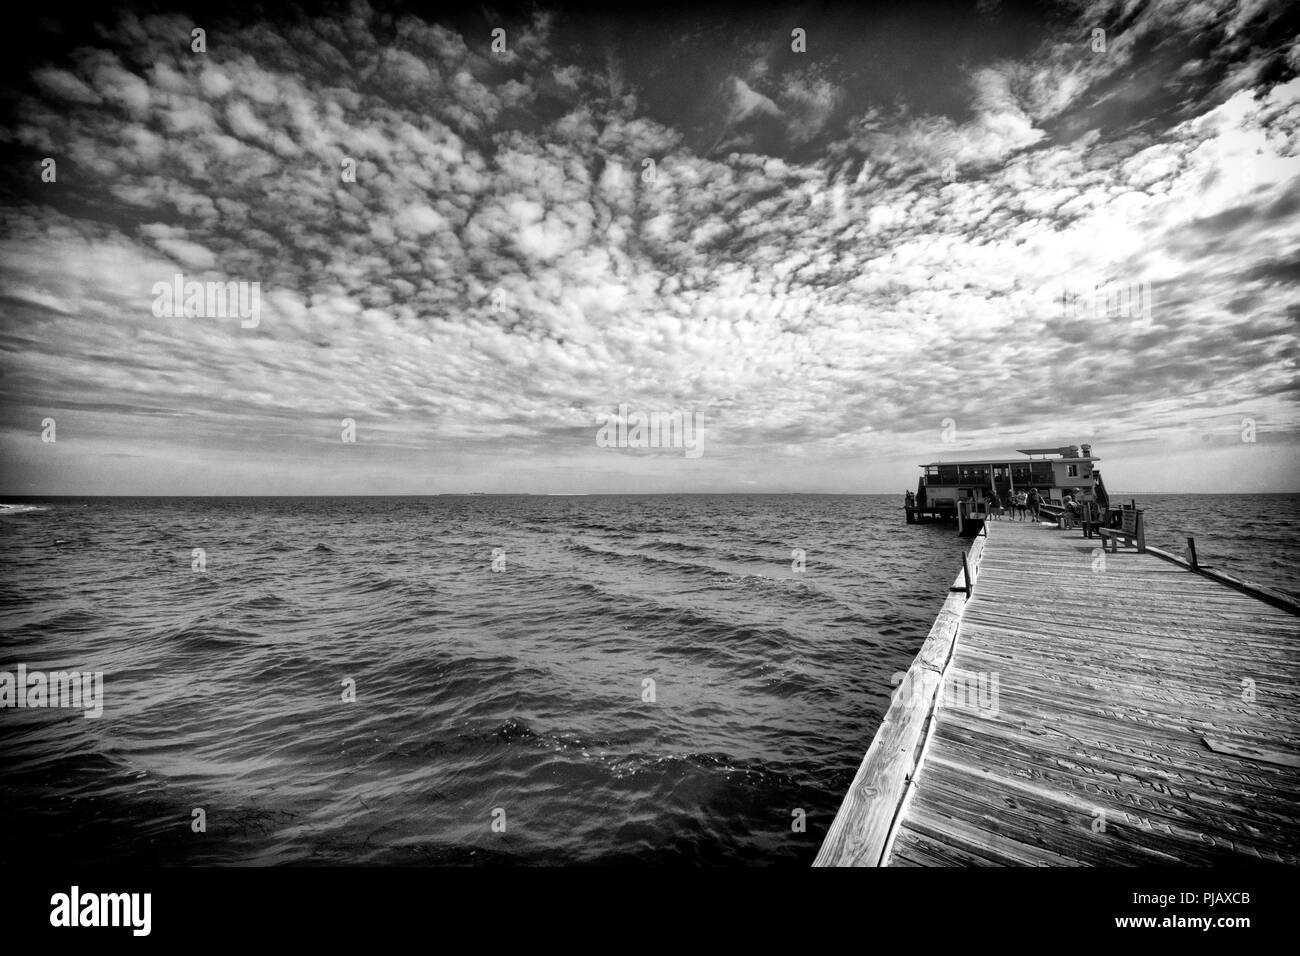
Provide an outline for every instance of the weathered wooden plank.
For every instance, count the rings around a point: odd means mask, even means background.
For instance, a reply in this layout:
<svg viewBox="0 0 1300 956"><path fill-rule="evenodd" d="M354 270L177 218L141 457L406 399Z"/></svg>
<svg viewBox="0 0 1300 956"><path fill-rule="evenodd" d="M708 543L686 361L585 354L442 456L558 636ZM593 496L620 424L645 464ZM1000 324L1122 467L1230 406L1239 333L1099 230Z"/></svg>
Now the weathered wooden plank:
<svg viewBox="0 0 1300 956"><path fill-rule="evenodd" d="M1203 739L1206 745L1216 752L1230 754L1252 760L1265 762L1284 766L1300 768L1300 754L1296 750L1284 751L1268 748L1260 748L1227 740L1205 737Z"/></svg>

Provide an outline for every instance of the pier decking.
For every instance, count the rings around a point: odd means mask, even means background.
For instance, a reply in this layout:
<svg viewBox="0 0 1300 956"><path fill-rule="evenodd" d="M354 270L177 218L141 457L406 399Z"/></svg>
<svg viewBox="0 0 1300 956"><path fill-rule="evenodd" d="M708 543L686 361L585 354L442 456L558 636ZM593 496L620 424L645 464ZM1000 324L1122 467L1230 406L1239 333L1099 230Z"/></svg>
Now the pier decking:
<svg viewBox="0 0 1300 956"><path fill-rule="evenodd" d="M973 596L954 590L895 698L826 838L814 865L1213 865L1300 861L1300 616L1153 554L1127 551L1099 556L1100 541L1028 522L992 522L971 548Z"/></svg>

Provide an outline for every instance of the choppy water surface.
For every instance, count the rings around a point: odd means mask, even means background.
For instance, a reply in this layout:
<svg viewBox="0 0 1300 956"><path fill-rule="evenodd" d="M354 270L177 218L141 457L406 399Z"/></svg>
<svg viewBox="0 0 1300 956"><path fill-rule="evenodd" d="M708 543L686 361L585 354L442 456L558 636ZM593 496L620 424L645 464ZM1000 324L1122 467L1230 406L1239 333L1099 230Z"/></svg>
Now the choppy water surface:
<svg viewBox="0 0 1300 956"><path fill-rule="evenodd" d="M150 863L518 863L809 864L888 703L891 675L910 665L956 571L962 544L949 526L904 526L898 496L760 496L123 499L50 499L0 514L0 668L104 671L104 716L94 721L68 710L0 710L0 808L9 819L0 863L57 846L61 859ZM1150 496L1150 541L1182 550L1181 534L1195 533L1203 561L1293 592L1300 496ZM192 832L194 809L205 812L207 833ZM806 570L792 570L792 549L805 551ZM791 829L795 809L806 814L806 833ZM205 551L206 571L193 570L195 548Z"/></svg>

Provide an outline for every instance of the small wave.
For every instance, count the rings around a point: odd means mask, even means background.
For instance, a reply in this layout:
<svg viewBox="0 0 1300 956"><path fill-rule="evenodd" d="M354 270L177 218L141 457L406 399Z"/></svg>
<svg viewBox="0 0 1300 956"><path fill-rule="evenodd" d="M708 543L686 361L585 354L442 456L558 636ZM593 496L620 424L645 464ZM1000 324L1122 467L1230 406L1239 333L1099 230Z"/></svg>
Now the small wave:
<svg viewBox="0 0 1300 956"><path fill-rule="evenodd" d="M672 541L655 540L648 543L647 547L670 552L690 554L705 554L714 555L718 553L716 548L682 542Z"/></svg>
<svg viewBox="0 0 1300 956"><path fill-rule="evenodd" d="M575 521L568 524L569 527L585 530L605 531L624 536L628 536L630 532L628 528L590 521Z"/></svg>
<svg viewBox="0 0 1300 956"><path fill-rule="evenodd" d="M687 752L683 753L648 753L628 755L612 760L608 769L617 780L649 773L660 779L666 774L675 776L685 772L705 771L712 774L737 775L757 780L788 781L787 775L770 769L763 761L738 759L722 753L702 752Z"/></svg>
<svg viewBox="0 0 1300 956"><path fill-rule="evenodd" d="M645 554L621 552L592 547L581 542L569 542L564 546L569 550L582 554L587 554L605 559L638 565L649 568L671 569L694 575L719 575L727 573L711 566L674 560Z"/></svg>
<svg viewBox="0 0 1300 956"><path fill-rule="evenodd" d="M602 611L603 615L624 622L627 626L644 632L656 627L684 637L689 636L690 642L678 640L668 648L669 652L690 655L711 653L721 646L734 653L781 649L796 642L795 636L780 626L738 623L690 609L646 600L631 603L621 597L613 606Z"/></svg>
<svg viewBox="0 0 1300 956"><path fill-rule="evenodd" d="M479 749L486 745L509 745L526 744L549 745L551 738L538 733L522 718L510 717L486 731L448 735L437 735L420 741L400 745L387 751L387 756L411 759L441 756L452 756Z"/></svg>
<svg viewBox="0 0 1300 956"><path fill-rule="evenodd" d="M241 628L225 628L197 624L183 627L168 636L166 640L170 646L187 652L200 651L216 651L249 646L261 642L257 635Z"/></svg>
<svg viewBox="0 0 1300 956"><path fill-rule="evenodd" d="M100 612L90 607L70 607L62 610L39 623L39 628L46 631L73 634L77 634L103 627L104 619Z"/></svg>
<svg viewBox="0 0 1300 956"><path fill-rule="evenodd" d="M351 588L356 594L378 594L387 592L400 586L401 582L396 579L382 575L371 573L363 576L361 582Z"/></svg>
<svg viewBox="0 0 1300 956"><path fill-rule="evenodd" d="M272 609L287 606L290 602L275 594L263 594L243 599L234 606L243 609Z"/></svg>
<svg viewBox="0 0 1300 956"><path fill-rule="evenodd" d="M504 743L513 743L519 741L530 741L535 740L539 737L526 722L520 719L511 717L507 719L492 732L490 736L497 741Z"/></svg>
<svg viewBox="0 0 1300 956"><path fill-rule="evenodd" d="M788 565L788 552L783 551L775 554L765 554L707 545L698 545L684 542L655 540L641 546L658 551L695 556L707 556L718 560L741 563L755 564L767 566Z"/></svg>
<svg viewBox="0 0 1300 956"><path fill-rule="evenodd" d="M0 517L11 515L49 511L47 507L29 505L11 504L0 503Z"/></svg>

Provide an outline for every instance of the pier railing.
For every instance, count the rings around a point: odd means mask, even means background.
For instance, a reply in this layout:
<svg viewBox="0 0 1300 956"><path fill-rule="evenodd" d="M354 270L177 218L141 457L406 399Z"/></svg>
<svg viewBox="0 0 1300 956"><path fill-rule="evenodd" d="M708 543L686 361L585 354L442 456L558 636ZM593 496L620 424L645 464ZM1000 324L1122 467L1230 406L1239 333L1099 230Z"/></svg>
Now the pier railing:
<svg viewBox="0 0 1300 956"><path fill-rule="evenodd" d="M1145 551L1150 554L1233 589L1252 596L1289 613L1300 615L1300 601L1289 595L1272 588L1241 578L1205 564L1198 559L1194 538L1188 535L1186 552L1181 556L1158 547L1147 545Z"/></svg>
<svg viewBox="0 0 1300 956"><path fill-rule="evenodd" d="M946 669L952 657L965 607L976 588L987 536L973 538L969 551L963 553L963 564L926 639L897 690L815 859L813 866L880 866L898 811L916 769L931 728Z"/></svg>

